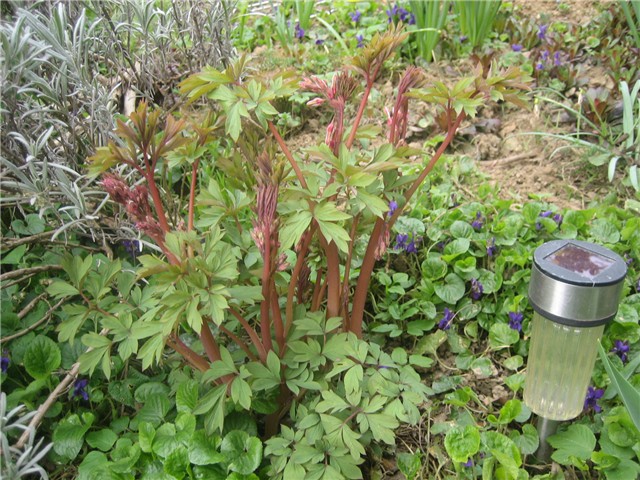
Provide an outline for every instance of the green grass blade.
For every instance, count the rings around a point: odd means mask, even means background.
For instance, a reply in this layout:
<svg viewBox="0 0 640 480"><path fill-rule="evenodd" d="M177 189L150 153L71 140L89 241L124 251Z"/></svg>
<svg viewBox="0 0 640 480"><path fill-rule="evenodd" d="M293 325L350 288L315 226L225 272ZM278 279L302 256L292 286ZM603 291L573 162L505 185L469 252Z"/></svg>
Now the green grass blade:
<svg viewBox="0 0 640 480"><path fill-rule="evenodd" d="M636 47L640 48L640 0L634 0L630 1L626 0L619 0L620 7L621 7L625 16L628 25L632 35L635 41ZM633 17L633 13L635 13L635 23ZM629 6L633 7L633 11Z"/></svg>
<svg viewBox="0 0 640 480"><path fill-rule="evenodd" d="M340 35L330 24L320 17L316 17L317 20L326 27L329 32L338 42L346 55L350 54L348 47Z"/></svg>
<svg viewBox="0 0 640 480"><path fill-rule="evenodd" d="M631 385L628 381L613 365L608 358L600 342L598 345L600 358L601 358L604 367L608 374L612 384L619 394L630 415L633 422L637 429L640 430L640 410L637 405L640 405L640 392Z"/></svg>

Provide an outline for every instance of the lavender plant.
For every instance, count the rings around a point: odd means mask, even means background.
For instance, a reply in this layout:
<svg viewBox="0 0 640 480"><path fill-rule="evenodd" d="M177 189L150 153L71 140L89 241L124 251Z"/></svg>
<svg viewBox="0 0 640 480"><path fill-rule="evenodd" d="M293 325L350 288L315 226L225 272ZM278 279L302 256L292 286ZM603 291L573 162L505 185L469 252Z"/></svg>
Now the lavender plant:
<svg viewBox="0 0 640 480"><path fill-rule="evenodd" d="M163 360L166 345L180 354L207 388L193 408L193 414L203 415L206 432L222 431L226 404L261 415L271 478L323 475L359 478L366 446L373 442L393 444L395 427L420 420L418 407L429 392L412 366L426 363L398 348L390 354L364 339L364 313L372 268L388 247L390 229L452 140L464 117L472 116L487 99L510 101L522 106L519 93L527 87L519 70L483 75L481 71L451 87L439 82L427 88L422 70L411 66L401 75L384 142L371 149L369 141L382 136L378 126L363 123L371 92L385 65L407 36L395 26L375 38L351 62L351 71L338 72L329 82L317 77L303 78L299 87L319 95L308 103L331 108L333 115L323 143L294 153L279 133L274 102L297 91L294 77L285 73L249 77L245 58L221 71L210 68L183 81L181 89L191 102L208 97L220 106L200 122L167 116L163 126L159 114L142 103L127 123L119 121L117 131L122 144L111 143L89 159L91 174L102 175L105 191L125 210L137 227L161 249L163 256L141 255L138 276L149 282L145 288L128 286L117 303L105 287L118 278L119 265L100 266L101 274L93 273L92 258L68 260L64 265L71 282L54 282L49 293L62 297L81 295L84 305L68 305L68 315L60 325L61 341L84 332L82 342L93 349L80 359L83 371L92 372L99 364L108 378L113 348L125 360L137 354L144 369ZM416 176L401 176L400 167L423 152L406 146L409 102L412 97L436 104L447 127L446 137ZM190 192L179 210L187 213L183 221L167 216L168 199L158 180L166 164L189 175ZM201 178L202 164L214 162L239 189L233 191L214 178ZM213 156L206 146L220 136L230 145L225 158ZM364 88L352 120L347 108L362 83ZM87 330L88 318L110 331L106 336ZM105 172L116 168L130 172L127 177Z"/></svg>

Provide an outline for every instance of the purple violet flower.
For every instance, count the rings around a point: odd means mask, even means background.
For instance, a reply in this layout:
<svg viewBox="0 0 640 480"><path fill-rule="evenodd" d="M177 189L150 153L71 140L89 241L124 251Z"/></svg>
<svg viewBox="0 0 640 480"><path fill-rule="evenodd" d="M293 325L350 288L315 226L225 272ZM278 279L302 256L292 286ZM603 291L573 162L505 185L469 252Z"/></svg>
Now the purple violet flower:
<svg viewBox="0 0 640 480"><path fill-rule="evenodd" d="M405 249L409 238L408 234L398 234L396 237L396 243L394 247L396 250Z"/></svg>
<svg viewBox="0 0 640 480"><path fill-rule="evenodd" d="M589 386L585 399L584 406L584 411L589 411L587 410L593 409L596 413L600 413L602 410L601 406L597 402L604 394L604 390L596 388Z"/></svg>
<svg viewBox="0 0 640 480"><path fill-rule="evenodd" d="M361 34L360 34L355 37L358 43L357 44L357 48L364 48L364 42L363 44L364 38L365 37Z"/></svg>
<svg viewBox="0 0 640 480"><path fill-rule="evenodd" d="M398 207L398 205L396 201L392 200L389 203L389 210L387 214L390 217L394 214Z"/></svg>
<svg viewBox="0 0 640 480"><path fill-rule="evenodd" d="M624 253L623 257L626 265L629 267L633 264L633 258L628 254L630 253Z"/></svg>
<svg viewBox="0 0 640 480"><path fill-rule="evenodd" d="M473 465L473 459L471 457L464 463L462 463L462 466L465 467L472 467Z"/></svg>
<svg viewBox="0 0 640 480"><path fill-rule="evenodd" d="M443 330L448 330L450 327L455 315L450 309L446 308L445 308L443 313L444 315L443 317L438 324L438 327Z"/></svg>
<svg viewBox="0 0 640 480"><path fill-rule="evenodd" d="M553 59L554 57L554 65L557 66L562 66L561 53L560 51L556 51L554 54Z"/></svg>
<svg viewBox="0 0 640 480"><path fill-rule="evenodd" d="M544 63L545 62L549 59L549 51L547 50L543 50L541 54L541 59Z"/></svg>
<svg viewBox="0 0 640 480"><path fill-rule="evenodd" d="M0 369L1 373L7 373L9 365L10 365L11 361L9 357L4 355L0 357Z"/></svg>
<svg viewBox="0 0 640 480"><path fill-rule="evenodd" d="M360 20L362 13L357 10L349 14L351 19L354 23L358 23Z"/></svg>
<svg viewBox="0 0 640 480"><path fill-rule="evenodd" d="M142 243L135 239L130 240L122 240L122 244L126 252L130 254L134 260L135 260L138 253L142 251Z"/></svg>
<svg viewBox="0 0 640 480"><path fill-rule="evenodd" d="M295 37L301 41L302 41L305 36L305 30L301 27L299 23L297 23L295 27Z"/></svg>
<svg viewBox="0 0 640 480"><path fill-rule="evenodd" d="M484 221L483 223L482 213L478 210L476 213L475 219L471 224L471 226L475 229L473 230L479 231L483 227Z"/></svg>
<svg viewBox="0 0 640 480"><path fill-rule="evenodd" d="M523 50L523 46L520 44L512 44L511 47L512 51L516 52L520 52Z"/></svg>
<svg viewBox="0 0 640 480"><path fill-rule="evenodd" d="M508 323L510 328L519 332L521 332L522 328L523 314L520 312L509 312L508 317L509 315L509 323Z"/></svg>
<svg viewBox="0 0 640 480"><path fill-rule="evenodd" d="M620 340L615 340L614 345L610 352L617 354L620 359L625 364L628 359L628 354L630 347L628 341Z"/></svg>
<svg viewBox="0 0 640 480"><path fill-rule="evenodd" d="M88 387L88 379L77 379L74 383L74 389L72 393L72 398L82 397L85 401L89 401L89 396L86 390L87 385Z"/></svg>
<svg viewBox="0 0 640 480"><path fill-rule="evenodd" d="M555 214L553 217L553 219L559 227L561 225L563 221L563 216L560 214Z"/></svg>
<svg viewBox="0 0 640 480"><path fill-rule="evenodd" d="M460 36L460 42L463 43L467 41L468 40L468 36L464 35Z"/></svg>
<svg viewBox="0 0 640 480"><path fill-rule="evenodd" d="M496 253L497 248L495 245L495 237L491 237L487 242L486 246L486 250L488 257L492 258Z"/></svg>
<svg viewBox="0 0 640 480"><path fill-rule="evenodd" d="M415 17L412 13L407 10L403 8L399 8L398 15L399 13L399 19L404 23L411 25L415 24Z"/></svg>
<svg viewBox="0 0 640 480"><path fill-rule="evenodd" d="M471 286L470 295L472 299L473 300L477 301L478 300L482 297L483 293L483 286L481 282L474 278L472 278L471 281Z"/></svg>
<svg viewBox="0 0 640 480"><path fill-rule="evenodd" d="M315 44L319 46L324 44L325 41L322 39L318 38L315 42Z"/></svg>
<svg viewBox="0 0 640 480"><path fill-rule="evenodd" d="M405 250L405 252L408 253L416 253L418 252L416 244L415 239L413 239L406 245Z"/></svg>
<svg viewBox="0 0 640 480"><path fill-rule="evenodd" d="M537 35L538 39L543 40L547 39L546 38L546 34L548 29L548 25L541 25L539 28Z"/></svg>
<svg viewBox="0 0 640 480"><path fill-rule="evenodd" d="M543 70L544 68L544 66L542 62L538 62L535 67L535 69L539 71L539 70Z"/></svg>
<svg viewBox="0 0 640 480"><path fill-rule="evenodd" d="M552 217L553 213L551 210L547 210L549 211L545 211L539 214L539 217L546 218ZM542 225L541 222L536 222L536 223L535 227L538 231L542 229Z"/></svg>
<svg viewBox="0 0 640 480"><path fill-rule="evenodd" d="M385 12L388 18L388 23L391 23L396 15L397 15L399 11L399 7L396 3L391 9L387 9Z"/></svg>

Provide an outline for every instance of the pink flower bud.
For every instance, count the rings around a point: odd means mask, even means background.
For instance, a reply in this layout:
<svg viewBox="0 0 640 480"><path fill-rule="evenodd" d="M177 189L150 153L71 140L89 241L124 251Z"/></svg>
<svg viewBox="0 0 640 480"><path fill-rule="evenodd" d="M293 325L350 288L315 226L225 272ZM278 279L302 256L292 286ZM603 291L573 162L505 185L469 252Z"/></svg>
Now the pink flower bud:
<svg viewBox="0 0 640 480"><path fill-rule="evenodd" d="M325 103L325 99L319 98L320 97L308 101L306 105L312 107L316 107L320 106Z"/></svg>

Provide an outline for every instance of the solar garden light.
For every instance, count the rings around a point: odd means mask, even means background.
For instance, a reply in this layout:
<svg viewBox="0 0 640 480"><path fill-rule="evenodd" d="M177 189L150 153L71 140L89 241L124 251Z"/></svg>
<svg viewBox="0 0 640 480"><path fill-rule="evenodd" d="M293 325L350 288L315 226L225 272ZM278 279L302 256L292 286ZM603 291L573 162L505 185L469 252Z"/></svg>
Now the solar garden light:
<svg viewBox="0 0 640 480"><path fill-rule="evenodd" d="M535 456L541 461L548 461L551 453L546 438L556 432L558 422L575 418L582 412L597 353L598 340L602 335L605 324L616 316L622 286L627 269L623 258L606 248L587 242L572 240L556 240L545 243L534 251L534 262L529 289L529 300L534 310L523 402L539 417L538 426L540 446Z"/></svg>

